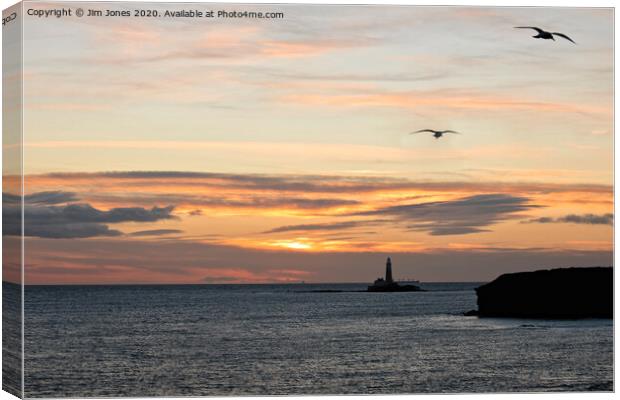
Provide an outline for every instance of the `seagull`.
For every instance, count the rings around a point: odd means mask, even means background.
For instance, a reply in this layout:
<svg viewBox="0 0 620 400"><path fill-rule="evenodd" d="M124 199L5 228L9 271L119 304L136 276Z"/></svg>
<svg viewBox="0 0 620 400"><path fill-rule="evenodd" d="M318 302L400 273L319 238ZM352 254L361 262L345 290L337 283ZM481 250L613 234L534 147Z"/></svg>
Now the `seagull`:
<svg viewBox="0 0 620 400"><path fill-rule="evenodd" d="M537 31L538 33L537 35L533 36L534 38L555 40L554 36L558 36L564 38L569 41L575 44L577 44L571 38L564 34L557 32L548 32L541 29L537 27L527 26L521 26L519 27L514 27L517 29L533 29Z"/></svg>
<svg viewBox="0 0 620 400"><path fill-rule="evenodd" d="M418 131L412 132L409 134L414 134L418 133L425 132L433 133L433 136L437 139L438 139L447 133L459 134L460 133L452 130L442 130L444 131L428 129L423 129Z"/></svg>

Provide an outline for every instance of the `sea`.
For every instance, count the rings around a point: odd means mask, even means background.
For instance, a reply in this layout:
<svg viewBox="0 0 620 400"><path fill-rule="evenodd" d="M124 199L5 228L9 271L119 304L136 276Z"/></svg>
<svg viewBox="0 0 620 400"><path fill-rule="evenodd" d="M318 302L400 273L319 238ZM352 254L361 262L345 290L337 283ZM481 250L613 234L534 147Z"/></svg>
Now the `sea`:
<svg viewBox="0 0 620 400"><path fill-rule="evenodd" d="M463 312L476 308L475 283L421 283L426 292L366 293L366 284L192 285L25 286L25 396L32 397L180 396L364 394L613 391L613 321L608 319L560 320L505 319L466 317Z"/></svg>

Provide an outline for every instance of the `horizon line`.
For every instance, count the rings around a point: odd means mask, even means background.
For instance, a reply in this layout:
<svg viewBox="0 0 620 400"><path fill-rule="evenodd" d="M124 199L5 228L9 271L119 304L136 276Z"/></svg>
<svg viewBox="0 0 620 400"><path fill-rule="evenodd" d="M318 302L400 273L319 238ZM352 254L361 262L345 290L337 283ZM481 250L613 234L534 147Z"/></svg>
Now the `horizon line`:
<svg viewBox="0 0 620 400"><path fill-rule="evenodd" d="M337 285L350 284L369 285L369 282L283 282L262 282L258 283L254 282L222 283L153 283L17 283L6 280L2 280L3 285L5 283L13 285L18 285L23 287L28 286L182 286L220 286L227 285L231 286L236 285L319 285ZM490 282L488 281L420 281L420 284L437 284L460 283L479 283Z"/></svg>

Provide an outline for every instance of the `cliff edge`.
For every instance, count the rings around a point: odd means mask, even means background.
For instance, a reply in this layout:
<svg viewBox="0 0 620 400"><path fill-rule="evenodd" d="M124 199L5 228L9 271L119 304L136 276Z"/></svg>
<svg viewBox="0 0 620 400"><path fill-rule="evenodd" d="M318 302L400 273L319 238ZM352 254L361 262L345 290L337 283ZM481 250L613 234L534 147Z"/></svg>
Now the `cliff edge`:
<svg viewBox="0 0 620 400"><path fill-rule="evenodd" d="M504 274L493 281L476 289L477 297L478 311L466 313L466 315L478 315L482 317L562 318L572 319L581 318L613 318L613 267L590 267L588 268L564 268L526 272Z"/></svg>

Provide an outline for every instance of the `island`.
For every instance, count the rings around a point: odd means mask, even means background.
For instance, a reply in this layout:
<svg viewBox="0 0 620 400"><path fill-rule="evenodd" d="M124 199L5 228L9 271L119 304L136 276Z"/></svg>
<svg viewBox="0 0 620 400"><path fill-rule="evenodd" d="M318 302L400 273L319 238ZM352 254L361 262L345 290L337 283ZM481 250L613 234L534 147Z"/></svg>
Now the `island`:
<svg viewBox="0 0 620 400"><path fill-rule="evenodd" d="M372 285L368 286L367 291L370 292L401 292L424 291L419 286L408 284L402 285L397 282L393 280L392 271L392 265L390 257L387 257L385 278L377 278Z"/></svg>
<svg viewBox="0 0 620 400"><path fill-rule="evenodd" d="M489 283L476 288L478 310L469 311L464 315L476 315L482 317L508 317L531 318L569 319L592 318L613 318L613 267L580 267L578 268L563 268L504 274Z"/></svg>

